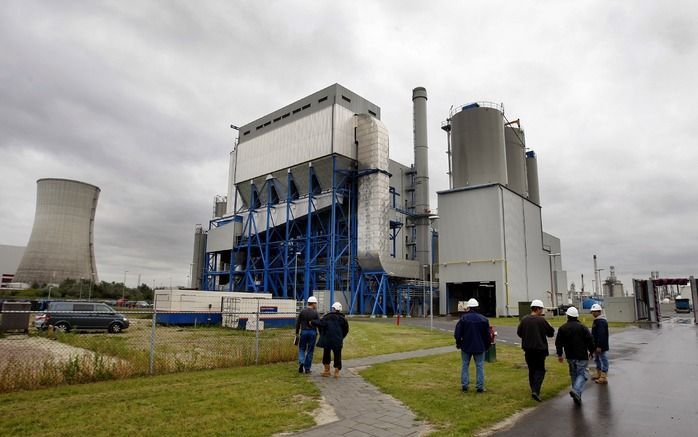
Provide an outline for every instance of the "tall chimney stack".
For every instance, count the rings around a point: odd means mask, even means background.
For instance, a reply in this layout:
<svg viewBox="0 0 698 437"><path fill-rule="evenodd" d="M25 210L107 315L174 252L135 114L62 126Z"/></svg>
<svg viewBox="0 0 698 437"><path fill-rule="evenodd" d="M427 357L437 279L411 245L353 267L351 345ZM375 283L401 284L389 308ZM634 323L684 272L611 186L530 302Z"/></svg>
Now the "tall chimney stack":
<svg viewBox="0 0 698 437"><path fill-rule="evenodd" d="M429 229L429 217L430 213L429 200L428 148L427 129L427 93L424 87L413 88L413 108L414 158L415 211L416 249L416 259L423 266L429 264L429 240L430 236Z"/></svg>

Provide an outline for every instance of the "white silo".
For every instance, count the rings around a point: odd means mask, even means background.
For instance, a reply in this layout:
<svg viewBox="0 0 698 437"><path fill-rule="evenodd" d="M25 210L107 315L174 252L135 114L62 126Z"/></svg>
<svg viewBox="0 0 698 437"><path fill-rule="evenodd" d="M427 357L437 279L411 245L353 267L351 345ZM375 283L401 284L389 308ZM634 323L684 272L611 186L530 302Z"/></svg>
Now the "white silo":
<svg viewBox="0 0 698 437"><path fill-rule="evenodd" d="M528 190L527 185L525 147L525 137L524 132L521 128L508 125L505 129L506 158L508 181L508 188L526 198Z"/></svg>
<svg viewBox="0 0 698 437"><path fill-rule="evenodd" d="M37 180L37 196L35 217L31 235L26 249L15 276L15 281L25 283L59 283L68 278L76 279L80 278L98 280L94 252L93 236L95 213L100 190L97 186L73 180L48 178Z"/></svg>
<svg viewBox="0 0 698 437"><path fill-rule="evenodd" d="M528 190L528 199L535 204L540 205L540 201L539 184L538 175L537 158L535 153L533 150L526 152L526 170Z"/></svg>
<svg viewBox="0 0 698 437"><path fill-rule="evenodd" d="M494 183L508 185L503 112L501 105L484 102L479 102L464 106L450 116L451 130L451 167L453 186L455 188Z"/></svg>

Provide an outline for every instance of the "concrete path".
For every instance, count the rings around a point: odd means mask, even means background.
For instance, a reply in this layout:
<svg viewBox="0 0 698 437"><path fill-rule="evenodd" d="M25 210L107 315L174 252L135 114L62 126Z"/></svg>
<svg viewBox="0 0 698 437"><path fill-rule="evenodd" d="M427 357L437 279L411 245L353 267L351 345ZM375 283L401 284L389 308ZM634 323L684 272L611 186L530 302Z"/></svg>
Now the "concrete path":
<svg viewBox="0 0 698 437"><path fill-rule="evenodd" d="M611 336L609 383L606 387L588 382L583 395L583 406L576 407L566 392L551 400L543 402L539 407L519 419L511 429L494 434L498 436L532 436L541 437L552 436L685 436L696 435L698 423L698 329L690 316L675 316L659 325L636 329L628 329ZM551 357L547 362L548 367L562 365Z"/></svg>
<svg viewBox="0 0 698 437"><path fill-rule="evenodd" d="M340 379L320 377L320 368L315 367L310 378L318 385L325 400L334 408L339 420L328 424L322 425L294 435L324 437L330 435L334 436L357 437L420 436L428 431L428 424L418 421L413 413L398 400L381 392L374 386L368 383L358 375L357 369L379 363L416 357L441 354L456 351L455 346L444 347L370 357L344 361Z"/></svg>

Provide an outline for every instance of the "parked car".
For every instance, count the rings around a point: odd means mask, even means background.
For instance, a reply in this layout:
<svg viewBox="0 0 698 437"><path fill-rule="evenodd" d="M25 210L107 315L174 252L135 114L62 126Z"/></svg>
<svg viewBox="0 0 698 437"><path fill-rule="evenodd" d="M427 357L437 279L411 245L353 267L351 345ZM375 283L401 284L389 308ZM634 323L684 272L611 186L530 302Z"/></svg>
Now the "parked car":
<svg viewBox="0 0 698 437"><path fill-rule="evenodd" d="M35 317L35 326L39 329L46 329L51 325L57 330L65 332L72 330L100 330L105 329L112 333L118 333L129 327L129 320L123 315L118 313L109 306L103 303L95 302L73 301L61 301L59 302L49 302L46 312Z"/></svg>
<svg viewBox="0 0 698 437"><path fill-rule="evenodd" d="M146 301L138 301L136 302L135 303L135 307L138 308L151 308L152 306L152 304L151 304Z"/></svg>

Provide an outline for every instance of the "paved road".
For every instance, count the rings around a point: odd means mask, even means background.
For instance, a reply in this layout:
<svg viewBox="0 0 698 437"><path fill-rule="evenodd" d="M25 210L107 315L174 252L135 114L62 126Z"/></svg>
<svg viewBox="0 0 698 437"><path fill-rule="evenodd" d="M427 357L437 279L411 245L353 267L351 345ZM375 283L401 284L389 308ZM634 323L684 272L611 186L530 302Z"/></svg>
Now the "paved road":
<svg viewBox="0 0 698 437"><path fill-rule="evenodd" d="M295 434L295 436L314 437L336 436L351 437L419 436L428 431L427 425L417 420L415 415L398 400L381 392L374 386L363 380L353 369L385 362L423 356L440 354L456 351L454 346L444 347L369 357L344 361L340 379L319 377L319 369L315 369L310 377L318 386L326 402L333 407L337 417L335 421Z"/></svg>
<svg viewBox="0 0 698 437"><path fill-rule="evenodd" d="M511 429L495 434L499 436L534 436L538 437L557 436L628 436L639 437L659 435L669 437L698 435L698 327L693 324L692 317L675 317L663 322L660 326L626 330L611 336L609 383L606 387L589 382L583 394L583 406L576 407L568 395L564 394L544 403L518 421ZM549 358L548 366L563 365Z"/></svg>

